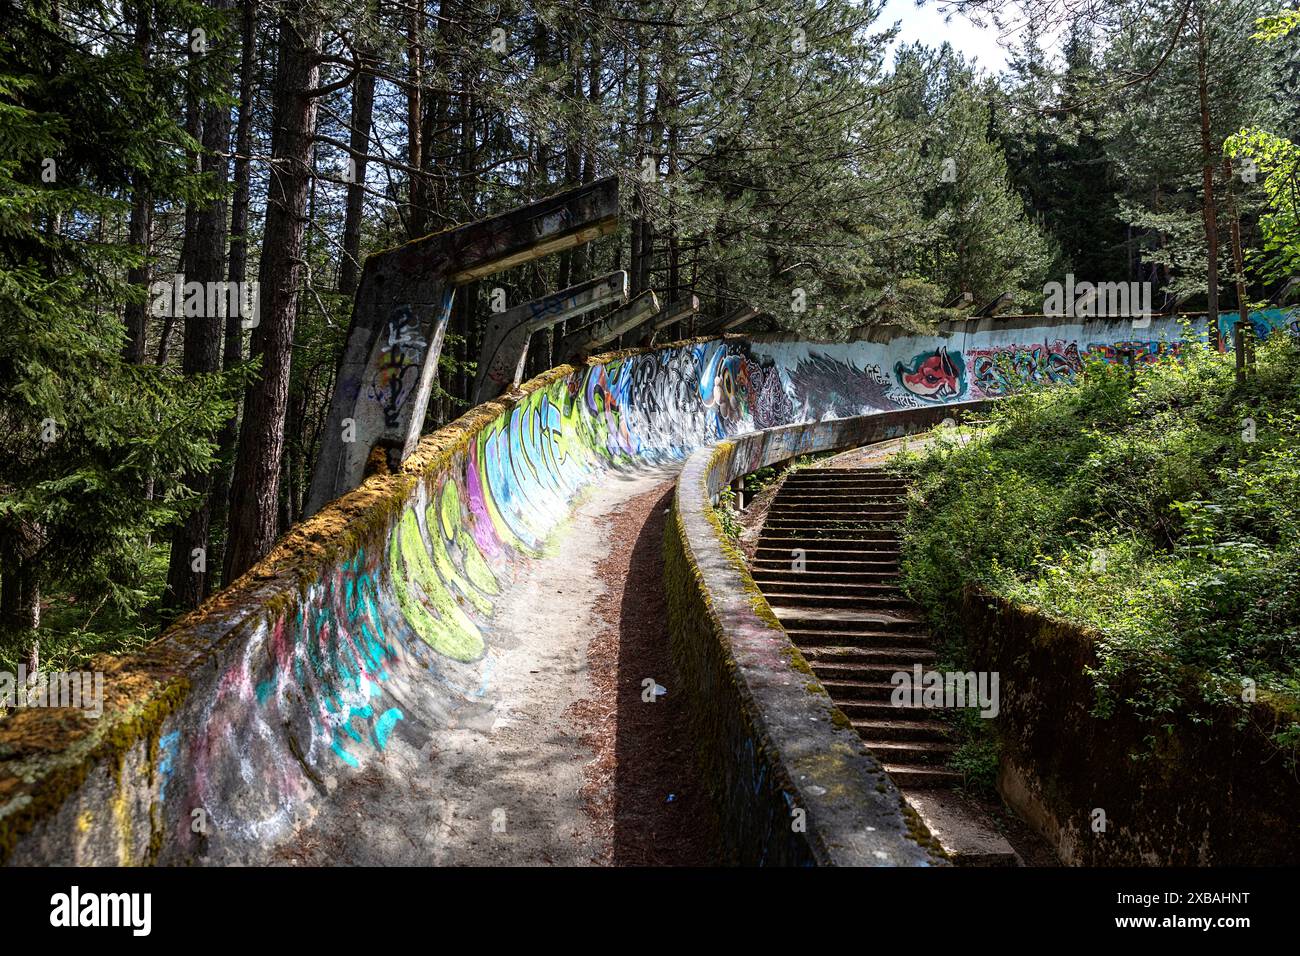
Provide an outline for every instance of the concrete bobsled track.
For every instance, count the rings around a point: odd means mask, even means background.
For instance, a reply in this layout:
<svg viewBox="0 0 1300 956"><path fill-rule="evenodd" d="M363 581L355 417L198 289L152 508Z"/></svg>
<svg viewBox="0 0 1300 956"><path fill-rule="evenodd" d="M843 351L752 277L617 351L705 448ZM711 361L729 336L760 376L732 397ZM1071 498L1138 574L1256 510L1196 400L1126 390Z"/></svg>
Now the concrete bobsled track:
<svg viewBox="0 0 1300 956"><path fill-rule="evenodd" d="M397 475L376 475L286 534L263 562L137 655L95 662L105 673L105 715L97 721L71 710L25 709L0 722L0 855L14 864L255 863L273 861L277 848L312 828L329 828L344 814L380 835L396 805L382 799L362 807L339 799L361 780L431 777L471 802L475 781L458 778L431 756L431 741L458 728L491 727L499 702L518 698L529 669L505 662L531 622L521 592L559 629L569 608L543 606L565 582L551 579L582 556L553 560L558 541L583 541L582 496L638 469L674 469L702 446L761 429L996 397L1005 389L1007 373L1038 379L1071 375L1088 355L1139 362L1176 348L1183 326L1168 318L1136 330L1131 321L994 319L971 322L935 336L829 344L731 337L603 356L580 368L559 367L425 438ZM768 797L748 774L720 765L723 743L704 740L702 756L735 859L832 863L823 847L765 852L758 829L737 822ZM891 828L861 846L879 862L925 863L929 853L912 840L900 815L880 805L862 814ZM774 668L801 687L794 659L745 662ZM1262 313L1257 325L1295 328L1295 315ZM824 804L810 800L807 831L818 834ZM765 774L761 741L751 747L751 770ZM791 455L811 446L792 432L784 447ZM682 628L674 642L701 639L705 631ZM852 808L838 807L834 820L852 826ZM480 859L450 854L437 859L448 864ZM678 656L714 652L689 645ZM701 599L717 615L728 606ZM733 783L751 792L718 793Z"/></svg>

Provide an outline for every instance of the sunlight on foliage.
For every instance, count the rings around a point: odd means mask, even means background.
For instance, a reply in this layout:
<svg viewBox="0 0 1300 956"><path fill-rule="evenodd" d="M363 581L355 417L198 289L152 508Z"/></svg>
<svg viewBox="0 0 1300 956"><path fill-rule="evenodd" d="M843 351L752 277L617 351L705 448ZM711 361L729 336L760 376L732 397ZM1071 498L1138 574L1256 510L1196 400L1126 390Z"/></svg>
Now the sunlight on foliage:
<svg viewBox="0 0 1300 956"><path fill-rule="evenodd" d="M902 567L908 588L934 618L937 630L958 629L957 611L964 585L973 582L1053 616L1090 627L1099 633L1098 713L1110 712L1121 695L1146 719L1194 711L1201 702L1241 705L1243 680L1288 709L1300 705L1300 353L1287 337L1277 336L1260 345L1258 371L1243 384L1235 384L1231 358L1200 344L1183 348L1182 358L1136 369L1091 363L1077 383L1021 389L994 408L987 429L966 445L944 440L902 462L915 479Z"/></svg>

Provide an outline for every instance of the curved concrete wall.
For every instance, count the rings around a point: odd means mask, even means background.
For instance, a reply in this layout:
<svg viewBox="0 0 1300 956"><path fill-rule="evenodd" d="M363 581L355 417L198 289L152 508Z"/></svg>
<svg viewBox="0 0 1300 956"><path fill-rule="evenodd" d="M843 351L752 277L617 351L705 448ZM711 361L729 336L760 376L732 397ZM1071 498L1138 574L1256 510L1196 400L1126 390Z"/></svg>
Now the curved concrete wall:
<svg viewBox="0 0 1300 956"><path fill-rule="evenodd" d="M105 674L105 715L97 721L67 710L23 710L0 722L0 858L17 863L255 862L326 803L322 798L372 760L414 759L427 728L494 694L493 600L567 517L575 494L610 469L681 458L702 445L765 427L997 395L998 382L981 371L979 350L1009 352L1027 376L1064 374L1071 357L1132 339L1130 322L1065 325L993 320L934 337L831 345L731 338L602 357L579 369L561 367L529 383L517 398L478 406L450 426L425 438L400 475L375 477L291 531L261 564L137 655L95 662ZM1159 325L1144 331L1156 350L1169 347Z"/></svg>
<svg viewBox="0 0 1300 956"><path fill-rule="evenodd" d="M665 570L673 654L690 698L691 735L721 823L720 830L728 857L740 863L884 866L940 863L924 830L845 716L837 709L773 613L749 573L744 558L725 535L711 505L713 497L732 479L800 455L855 447L919 432L987 403L973 402L762 430L700 450L688 459L677 482L673 517L665 531Z"/></svg>

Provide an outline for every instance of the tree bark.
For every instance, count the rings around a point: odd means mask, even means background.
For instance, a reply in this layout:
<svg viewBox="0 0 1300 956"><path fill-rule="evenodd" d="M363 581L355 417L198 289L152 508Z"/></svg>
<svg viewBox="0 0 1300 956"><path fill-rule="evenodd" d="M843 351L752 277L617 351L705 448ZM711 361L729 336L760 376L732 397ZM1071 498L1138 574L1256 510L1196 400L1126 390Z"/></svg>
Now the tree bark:
<svg viewBox="0 0 1300 956"><path fill-rule="evenodd" d="M259 272L262 312L252 338L252 353L261 357L260 378L247 390L232 485L230 527L225 564L225 581L233 581L269 551L277 534L277 510L294 329L297 315L307 196L312 173L310 165L317 114L317 100L311 92L318 84L322 37L320 20L309 15L300 22L288 13L279 19L279 54L274 91L272 157L262 255Z"/></svg>
<svg viewBox="0 0 1300 956"><path fill-rule="evenodd" d="M352 159L352 178L347 190L338 291L349 298L355 295L360 273L360 244L367 157L373 116L375 81L368 56L363 53L366 65L357 76L353 90L350 125L350 148Z"/></svg>
<svg viewBox="0 0 1300 956"><path fill-rule="evenodd" d="M207 592L208 541L211 513L210 495L216 466L184 475L182 483L199 501L173 533L164 605L179 611L197 607ZM211 374L221 370L227 304L223 296L207 296L198 316L185 316L182 370L185 375ZM227 203L223 193L195 212L195 228L192 249L193 266L187 280L199 283L205 289L213 288L224 279L227 235ZM230 133L230 113L227 106L210 101L204 104L202 115L202 171L206 180L223 185L228 181L228 157ZM215 11L227 11L233 8L233 0L208 0ZM227 51L213 49L210 54L225 61ZM219 77L218 85L223 86L229 81L228 73Z"/></svg>
<svg viewBox="0 0 1300 956"><path fill-rule="evenodd" d="M39 664L39 647L37 634L40 624L40 595L39 580L30 560L38 545L38 536L31 527L20 524L16 526L8 525L0 535L0 652L7 658L18 660L25 658L31 670L35 670L34 664Z"/></svg>
<svg viewBox="0 0 1300 956"><path fill-rule="evenodd" d="M1203 216L1207 245L1206 267L1207 271L1207 317L1218 339L1218 268L1219 254L1217 228L1217 209L1214 188L1215 163L1208 92L1208 54L1204 23L1202 19L1198 44L1198 86L1202 156ZM1218 345L1221 352L1226 348L1221 340Z"/></svg>
<svg viewBox="0 0 1300 956"><path fill-rule="evenodd" d="M148 258L150 253L152 220L152 199L149 192L147 176L138 170L132 177L132 205L128 229L128 240L131 245L142 249L145 259L140 265L128 269L128 283L134 287L148 287L150 275ZM124 315L127 339L123 347L123 359L131 364L138 365L144 364L146 352L147 322L149 311L149 297L143 297L139 302L127 302ZM140 0L136 9L135 46L143 64L149 61L152 37L151 20L152 0Z"/></svg>
<svg viewBox="0 0 1300 956"><path fill-rule="evenodd" d="M1222 159L1225 178L1225 198L1228 212L1234 269L1235 288L1239 318L1234 330L1234 342L1236 377L1237 382L1244 382L1248 363L1247 335L1253 332L1249 319L1244 267L1244 256L1242 248L1240 215L1231 186L1232 180L1231 160L1226 156Z"/></svg>
<svg viewBox="0 0 1300 956"><path fill-rule="evenodd" d="M409 190L410 210L408 221L408 234L411 239L428 234L428 202L425 177L423 173L422 98L422 9L422 4L417 4L409 9L408 20L407 131L408 139Z"/></svg>
<svg viewBox="0 0 1300 956"><path fill-rule="evenodd" d="M228 280L241 288L247 277L248 245L247 230L251 183L252 128L256 62L256 29L258 18L258 0L242 0L242 24L239 109L235 135L234 185L231 203ZM211 526L225 532L229 515L229 497L239 422L239 410L237 406L223 426L218 439L219 464L215 474L210 498L212 510ZM223 370L230 371L243 361L243 330L241 317L231 315L226 320L223 347ZM226 539L223 533L211 544L205 588L207 592L213 591L224 566Z"/></svg>

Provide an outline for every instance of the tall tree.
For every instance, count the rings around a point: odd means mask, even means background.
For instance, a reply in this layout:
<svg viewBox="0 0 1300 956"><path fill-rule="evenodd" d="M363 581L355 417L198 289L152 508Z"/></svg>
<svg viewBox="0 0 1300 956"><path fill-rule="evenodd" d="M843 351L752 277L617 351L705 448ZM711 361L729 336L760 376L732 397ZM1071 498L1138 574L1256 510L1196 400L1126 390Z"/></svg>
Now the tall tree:
<svg viewBox="0 0 1300 956"><path fill-rule="evenodd" d="M1145 256L1165 269L1170 278L1166 290L1176 297L1196 296L1212 314L1218 312L1223 268L1220 247L1223 189L1223 142L1243 126L1270 116L1275 108L1271 98L1276 62L1250 39L1261 4L1255 0L1160 0L1138 3L1126 3L1114 24L1106 60L1112 69L1141 75L1145 80L1109 105L1107 146L1121 173L1121 209L1129 222L1147 235ZM1151 21L1174 24L1173 32L1150 30Z"/></svg>
<svg viewBox="0 0 1300 956"><path fill-rule="evenodd" d="M184 306L184 337L182 369L187 376L220 372L228 311L238 312L226 295L216 293L226 277L227 201L231 121L227 90L230 82L233 44L230 14L234 0L209 0L209 5L217 15L205 40L206 68L212 79L202 111L202 172L215 194L196 212L191 249L192 268L186 279L204 290L201 302L187 296ZM213 486L213 469L206 467L186 475L183 481L196 503L173 533L164 603L178 610L197 607L207 593L209 530L212 509L209 494Z"/></svg>
<svg viewBox="0 0 1300 956"><path fill-rule="evenodd" d="M173 204L208 194L187 168L184 147L189 141L178 121L187 83L202 76L187 72L186 55L158 46L147 61L136 44L142 33L176 36L183 27L206 22L207 12L194 4L172 3L155 7L157 17L141 31L142 10L131 8L131 22L102 17L103 7L89 0L27 3L11 17L0 43L0 140L13 146L0 161L0 218L7 224L0 257L0 494L0 658L9 663L33 650L40 637L42 590L56 585L75 601L112 602L126 612L139 613L145 598L141 578L150 535L173 524L186 506L178 481L211 465L214 433L229 406L225 381L218 375L175 376L170 370L136 362L125 346L124 306L145 299L148 291L133 282L147 251L123 237L111 243L94 223L124 220L132 206L130 189L146 180L151 201ZM156 495L143 495L146 479L154 479Z"/></svg>
<svg viewBox="0 0 1300 956"><path fill-rule="evenodd" d="M281 13L278 25L279 50L273 87L271 166L259 274L260 316L252 335L251 353L260 360L259 378L247 389L232 481L229 531L225 557L224 580L233 581L269 551L278 533L278 506L294 327L298 313L307 200L312 177L312 143L316 127L323 31L318 11L305 7Z"/></svg>

